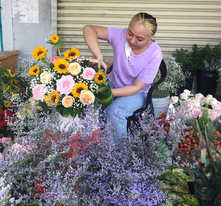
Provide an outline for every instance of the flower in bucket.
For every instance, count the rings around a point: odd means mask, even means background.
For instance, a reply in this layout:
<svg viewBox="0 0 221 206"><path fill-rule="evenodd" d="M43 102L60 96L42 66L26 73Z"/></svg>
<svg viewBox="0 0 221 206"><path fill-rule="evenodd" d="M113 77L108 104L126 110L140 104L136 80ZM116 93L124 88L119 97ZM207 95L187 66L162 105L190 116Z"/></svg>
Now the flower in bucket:
<svg viewBox="0 0 221 206"><path fill-rule="evenodd" d="M107 106L113 102L113 95L106 81L106 75L96 65L92 68L88 59L80 59L80 51L75 48L68 50L64 53L64 57L61 56L60 48L65 45L63 39L58 37L57 35L51 35L49 43L58 49L59 56L55 56L50 59L46 58L47 50L38 46L33 52L35 57L38 61L31 67L29 71L31 82L30 82L32 93L34 98L39 101L39 106L43 107L44 111L50 110L51 107L55 107L60 114L64 116L74 116L83 114L86 107L90 104L94 104L96 110L100 104ZM41 60L44 66L37 64Z"/></svg>

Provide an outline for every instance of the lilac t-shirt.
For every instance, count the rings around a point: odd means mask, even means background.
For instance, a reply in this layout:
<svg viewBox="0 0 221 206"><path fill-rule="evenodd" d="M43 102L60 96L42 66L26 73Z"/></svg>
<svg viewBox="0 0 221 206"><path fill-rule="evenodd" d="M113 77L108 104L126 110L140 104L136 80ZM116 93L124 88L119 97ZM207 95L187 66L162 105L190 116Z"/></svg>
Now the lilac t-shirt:
<svg viewBox="0 0 221 206"><path fill-rule="evenodd" d="M162 58L162 53L160 48L157 43L154 39L151 45L142 53L136 56L131 49L130 56L126 57L125 47L126 39L126 35L127 29L110 28L109 26L108 31L108 42L112 45L114 54L114 64L112 72L108 76L109 81L117 88L129 85L132 85L136 78L138 77L140 81L148 84L138 92L145 92L147 93L156 75L160 65Z"/></svg>

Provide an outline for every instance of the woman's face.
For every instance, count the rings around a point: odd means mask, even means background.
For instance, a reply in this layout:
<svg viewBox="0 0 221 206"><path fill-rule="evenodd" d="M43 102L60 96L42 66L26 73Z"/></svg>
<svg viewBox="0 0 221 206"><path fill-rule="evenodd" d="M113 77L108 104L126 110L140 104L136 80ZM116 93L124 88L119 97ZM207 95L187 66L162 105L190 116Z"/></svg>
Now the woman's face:
<svg viewBox="0 0 221 206"><path fill-rule="evenodd" d="M143 25L136 22L134 22L130 24L127 31L126 38L129 44L129 45L132 49L139 48L146 46L151 40L152 39L148 36L147 31Z"/></svg>

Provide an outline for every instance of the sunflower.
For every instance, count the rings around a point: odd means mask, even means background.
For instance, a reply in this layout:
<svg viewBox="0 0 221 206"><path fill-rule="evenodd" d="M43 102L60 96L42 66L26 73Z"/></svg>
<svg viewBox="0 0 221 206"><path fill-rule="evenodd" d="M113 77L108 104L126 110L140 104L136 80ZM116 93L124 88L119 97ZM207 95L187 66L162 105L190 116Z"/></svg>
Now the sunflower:
<svg viewBox="0 0 221 206"><path fill-rule="evenodd" d="M39 74L40 72L40 70L39 66L36 65L32 66L29 70L29 74L31 75L35 75L35 76Z"/></svg>
<svg viewBox="0 0 221 206"><path fill-rule="evenodd" d="M4 102L4 107L6 108L10 107L10 102Z"/></svg>
<svg viewBox="0 0 221 206"><path fill-rule="evenodd" d="M10 86L9 86L3 91L5 92L9 90Z"/></svg>
<svg viewBox="0 0 221 206"><path fill-rule="evenodd" d="M47 53L47 49L43 48L45 47L37 46L33 52L33 58L37 59L37 60L45 58L45 57Z"/></svg>
<svg viewBox="0 0 221 206"><path fill-rule="evenodd" d="M52 69L55 69L58 73L62 74L63 72L63 74L68 73L70 72L67 70L69 66L68 63L69 62L64 59L59 59L55 61L54 64L55 67Z"/></svg>
<svg viewBox="0 0 221 206"><path fill-rule="evenodd" d="M80 55L79 56L80 52L77 50L79 49L73 48L71 50L67 50L64 54L65 59L66 59L70 60L76 58L74 57L79 57Z"/></svg>
<svg viewBox="0 0 221 206"><path fill-rule="evenodd" d="M51 36L50 37L50 38L53 43L57 43L59 41L59 37L55 34Z"/></svg>
<svg viewBox="0 0 221 206"><path fill-rule="evenodd" d="M55 105L56 106L60 97L60 95L57 91L53 90L53 91L49 93L49 91L45 97L46 104L50 106L53 105Z"/></svg>
<svg viewBox="0 0 221 206"><path fill-rule="evenodd" d="M13 81L12 83L12 87L13 86L16 88L18 88L18 82L17 81Z"/></svg>
<svg viewBox="0 0 221 206"><path fill-rule="evenodd" d="M101 83L105 81L105 76L103 72L99 71L95 76L95 78L94 78L96 83L100 84Z"/></svg>
<svg viewBox="0 0 221 206"><path fill-rule="evenodd" d="M12 78L16 75L14 74L12 74L10 69L7 69L9 73L11 78Z"/></svg>
<svg viewBox="0 0 221 206"><path fill-rule="evenodd" d="M70 93L72 93L74 97L78 97L79 99L82 90L86 90L87 91L88 90L88 86L84 83L77 83L73 88L72 92Z"/></svg>

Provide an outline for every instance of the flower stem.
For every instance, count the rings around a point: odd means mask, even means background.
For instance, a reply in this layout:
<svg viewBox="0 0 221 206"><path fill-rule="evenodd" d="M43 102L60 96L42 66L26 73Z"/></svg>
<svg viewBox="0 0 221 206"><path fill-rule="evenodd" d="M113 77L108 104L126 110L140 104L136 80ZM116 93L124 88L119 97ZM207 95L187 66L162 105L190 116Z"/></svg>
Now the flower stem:
<svg viewBox="0 0 221 206"><path fill-rule="evenodd" d="M60 59L61 57L61 53L59 47L57 46L58 51L59 55Z"/></svg>

